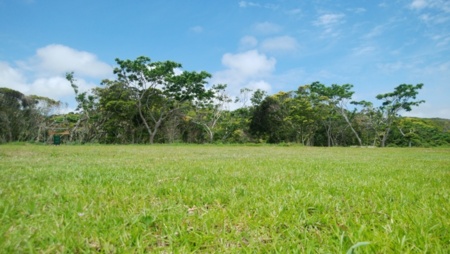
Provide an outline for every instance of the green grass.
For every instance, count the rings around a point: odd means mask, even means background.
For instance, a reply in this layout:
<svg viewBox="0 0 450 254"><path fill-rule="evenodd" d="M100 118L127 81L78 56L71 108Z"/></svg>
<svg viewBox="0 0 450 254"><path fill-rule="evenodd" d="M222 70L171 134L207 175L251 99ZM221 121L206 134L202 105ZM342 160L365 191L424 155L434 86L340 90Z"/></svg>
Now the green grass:
<svg viewBox="0 0 450 254"><path fill-rule="evenodd" d="M149 252L178 253L198 252L205 253L350 253L353 248L354 253L450 253L450 149L411 149L323 148L267 146L214 146L210 145L138 146L67 146L1 145L0 151L0 249L5 253L145 253Z"/></svg>

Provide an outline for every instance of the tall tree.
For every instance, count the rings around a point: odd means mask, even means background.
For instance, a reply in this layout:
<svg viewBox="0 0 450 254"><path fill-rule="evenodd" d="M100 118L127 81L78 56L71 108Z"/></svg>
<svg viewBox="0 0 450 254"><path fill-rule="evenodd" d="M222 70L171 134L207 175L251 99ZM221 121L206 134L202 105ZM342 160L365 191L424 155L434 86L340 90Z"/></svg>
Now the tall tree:
<svg viewBox="0 0 450 254"><path fill-rule="evenodd" d="M374 146L381 142L380 137L383 135L379 132L382 121L382 114L379 108L374 107L373 103L368 101L363 100L361 101L353 101L350 103L363 108L356 114L356 121L362 133L362 137L364 137L364 143Z"/></svg>
<svg viewBox="0 0 450 254"><path fill-rule="evenodd" d="M292 93L280 92L276 94L265 98L258 107L256 107L251 118L250 127L250 132L257 137L261 139L267 138L267 142L272 143L291 141L294 131L291 124L289 123L290 107L290 103L292 100Z"/></svg>
<svg viewBox="0 0 450 254"><path fill-rule="evenodd" d="M296 92L295 91L295 96L290 106L290 110L289 121L293 124L297 134L297 141L301 142L304 145L314 145L314 135L318 128L318 123L321 119L320 112L320 108L314 108L311 100L310 93L310 88L309 84L304 86L300 86Z"/></svg>
<svg viewBox="0 0 450 254"><path fill-rule="evenodd" d="M62 102L45 97L33 95L25 95L18 91L8 88L0 88L0 142L25 141L38 141L42 140L44 131L47 127L50 115L55 113L58 108L62 106Z"/></svg>
<svg viewBox="0 0 450 254"><path fill-rule="evenodd" d="M214 140L215 129L217 128L219 121L222 117L226 110L226 104L232 101L231 100L226 93L226 85L222 84L212 86L212 90L215 96L202 101L196 101L194 106L195 114L193 118L191 118L193 122L202 126L206 131L208 135L208 139L211 144Z"/></svg>
<svg viewBox="0 0 450 254"><path fill-rule="evenodd" d="M142 121L139 121L139 115L136 108L136 102L131 91L122 82L104 80L102 83L103 87L96 88L95 92L99 98L99 108L101 116L104 120L103 129L104 134L101 141L107 143L136 143L136 134L139 134L141 128L137 126Z"/></svg>
<svg viewBox="0 0 450 254"><path fill-rule="evenodd" d="M99 139L99 127L102 123L98 121L99 117L97 109L98 107L98 98L92 91L88 91L80 92L73 72L69 72L71 73L66 73L66 80L68 80L75 93L76 97L75 98L78 104L76 110L79 111L80 116L76 124L70 133L70 141L73 141L74 137L77 136L80 143L90 142Z"/></svg>
<svg viewBox="0 0 450 254"><path fill-rule="evenodd" d="M213 92L205 88L206 80L212 76L206 72L189 72L185 71L180 74L176 74L175 71L181 68L181 64L172 61L158 62L151 62L150 58L142 56L134 60L127 60L115 59L119 67L115 68L114 72L117 76L117 81L122 83L128 87L133 92L137 102L136 105L139 115L149 135L149 143L153 144L156 135L161 125L167 118L188 104L185 103L197 100L202 100L206 98L210 98L214 96Z"/></svg>
<svg viewBox="0 0 450 254"><path fill-rule="evenodd" d="M376 96L377 99L382 101L380 108L383 118L383 132L381 142L381 146L384 147L386 146L386 141L392 128L399 116L399 112L403 111L411 111L413 106L417 106L426 101L422 100L415 100L418 94L420 89L422 89L423 85L422 83L414 85L410 84L402 84L396 87L393 92L382 94Z"/></svg>
<svg viewBox="0 0 450 254"><path fill-rule="evenodd" d="M15 141L19 139L22 122L23 118L22 109L26 108L28 105L25 95L18 91L9 88L5 88L1 87L0 90L0 131L1 141L6 142L10 142Z"/></svg>
<svg viewBox="0 0 450 254"><path fill-rule="evenodd" d="M359 145L362 146L362 141L358 133L353 126L350 117L350 112L347 107L347 104L351 99L355 91L350 90L354 87L350 84L345 84L341 85L333 84L330 86L326 86L318 82L311 83L311 88L312 92L317 94L323 101L327 102L330 107L336 112L343 117L348 126L351 130L357 140Z"/></svg>
<svg viewBox="0 0 450 254"><path fill-rule="evenodd" d="M329 89L325 85L318 82L314 82L309 85L309 97L318 117L319 121L322 125L325 130L326 136L327 141L326 142L327 146L331 146L338 145L335 128L337 128L336 123L337 123L338 115L336 111L336 107L332 103L329 97Z"/></svg>

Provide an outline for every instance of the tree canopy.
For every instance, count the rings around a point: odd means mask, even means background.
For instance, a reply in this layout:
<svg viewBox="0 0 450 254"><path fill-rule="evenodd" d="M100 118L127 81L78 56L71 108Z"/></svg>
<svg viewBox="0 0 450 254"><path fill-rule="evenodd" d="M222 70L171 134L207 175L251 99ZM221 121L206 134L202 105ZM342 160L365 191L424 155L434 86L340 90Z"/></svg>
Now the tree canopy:
<svg viewBox="0 0 450 254"><path fill-rule="evenodd" d="M402 84L394 88L392 92L377 95L374 101L353 101L353 84L334 84L328 85L317 82L299 86L295 91L280 91L271 95L262 90L243 89L234 102L238 107L231 111L229 106L232 101L227 93L227 84L210 84L211 73L183 70L180 63L169 61L152 62L148 57L142 56L132 60L116 59L117 66L113 72L116 78L103 80L100 86L88 91L79 91L75 72L66 73L66 77L75 93L75 98L78 104L75 112L61 114L57 112L64 104L46 97L27 95L9 88L0 88L0 142L27 141L48 142L50 137L48 130L65 129L71 133L66 142L83 143L90 142L123 144L134 143L167 143L176 142L199 143L244 143L248 142L263 143L297 143L307 146L425 146L446 145L450 144L450 120L401 117L400 112L409 111L425 102L417 98L424 84Z"/></svg>

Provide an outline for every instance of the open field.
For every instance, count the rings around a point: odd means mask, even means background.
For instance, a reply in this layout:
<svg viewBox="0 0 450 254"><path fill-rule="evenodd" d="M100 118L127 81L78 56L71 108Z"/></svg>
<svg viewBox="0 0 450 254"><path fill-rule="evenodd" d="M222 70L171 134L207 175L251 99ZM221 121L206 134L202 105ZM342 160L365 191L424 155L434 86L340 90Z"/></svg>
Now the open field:
<svg viewBox="0 0 450 254"><path fill-rule="evenodd" d="M353 253L450 253L450 149L413 149L323 148L268 146L214 146L210 145L136 146L69 146L1 145L0 151L0 251L8 253L84 253L88 252L119 253L171 252L178 253L194 252L217 253L255 252L304 253L345 253L359 243Z"/></svg>

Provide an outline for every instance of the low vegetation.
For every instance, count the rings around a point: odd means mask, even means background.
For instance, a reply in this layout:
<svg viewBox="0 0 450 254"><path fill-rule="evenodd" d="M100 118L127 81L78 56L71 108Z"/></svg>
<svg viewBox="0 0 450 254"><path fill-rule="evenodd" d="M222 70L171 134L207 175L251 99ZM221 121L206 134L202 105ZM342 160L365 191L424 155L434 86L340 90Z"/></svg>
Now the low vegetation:
<svg viewBox="0 0 450 254"><path fill-rule="evenodd" d="M45 146L21 144L0 145L0 248L5 253L84 253L91 252L114 253L145 253L149 252L176 253L200 252L233 253L239 252L318 253L450 253L450 247L450 170L450 149L400 148L321 148L294 146L224 146L202 145L108 146Z"/></svg>

